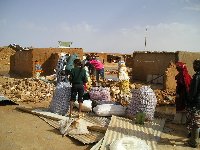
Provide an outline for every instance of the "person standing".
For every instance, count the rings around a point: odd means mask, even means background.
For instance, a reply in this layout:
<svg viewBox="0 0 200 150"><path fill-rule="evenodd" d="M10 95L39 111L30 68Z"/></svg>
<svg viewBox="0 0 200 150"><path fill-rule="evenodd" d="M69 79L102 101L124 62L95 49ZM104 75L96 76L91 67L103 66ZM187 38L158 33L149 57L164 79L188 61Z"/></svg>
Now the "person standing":
<svg viewBox="0 0 200 150"><path fill-rule="evenodd" d="M69 80L72 85L71 92L70 108L70 112L69 114L70 118L72 116L73 104L76 99L77 94L78 94L79 110L79 118L81 115L82 106L83 100L84 88L84 84L87 83L86 71L83 67L80 59L75 59L74 62L74 68L71 69Z"/></svg>
<svg viewBox="0 0 200 150"><path fill-rule="evenodd" d="M35 63L35 75L36 79L39 79L40 78L40 74L43 72L42 69L42 68L38 60L36 60Z"/></svg>
<svg viewBox="0 0 200 150"><path fill-rule="evenodd" d="M94 66L90 63L90 60L93 58L89 55L87 55L85 60L84 63L85 66L88 67L89 74L91 79L93 80L95 75L95 70Z"/></svg>
<svg viewBox="0 0 200 150"><path fill-rule="evenodd" d="M185 111L187 102L188 101L189 91L190 84L191 80L191 76L189 74L185 63L181 62L177 62L176 64L176 68L178 72L178 73L175 77L177 83L176 90L176 97L175 101L176 107L176 112L173 123L182 124L186 123L186 115Z"/></svg>
<svg viewBox="0 0 200 150"><path fill-rule="evenodd" d="M188 122L188 128L191 134L190 138L188 142L189 146L194 147L194 148L199 147L199 141L200 117L200 59L195 59L193 63L193 68L195 72L195 73L193 76L191 83L189 95L189 100L188 107L189 107L188 111L188 115L190 120Z"/></svg>
<svg viewBox="0 0 200 150"><path fill-rule="evenodd" d="M68 82L68 80L66 76L66 68L67 60L69 56L69 54L63 53L63 52L59 54L59 58L57 63L56 70L57 84L59 84L61 82Z"/></svg>
<svg viewBox="0 0 200 150"><path fill-rule="evenodd" d="M118 59L118 77L119 79L119 75L120 69L123 64L125 65L125 63L120 56Z"/></svg>
<svg viewBox="0 0 200 150"><path fill-rule="evenodd" d="M100 62L102 61L95 59L97 58L93 59L92 59L88 62L91 62L89 63L93 65L96 71L96 80L98 84L99 82L99 78L101 77L104 81L104 67L103 63Z"/></svg>

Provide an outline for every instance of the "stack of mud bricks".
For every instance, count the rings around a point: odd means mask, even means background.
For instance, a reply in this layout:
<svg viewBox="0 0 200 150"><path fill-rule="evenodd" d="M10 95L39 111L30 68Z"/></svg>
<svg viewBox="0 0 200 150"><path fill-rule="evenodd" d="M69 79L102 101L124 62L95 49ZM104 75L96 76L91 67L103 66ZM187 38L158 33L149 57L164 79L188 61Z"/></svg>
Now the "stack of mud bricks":
<svg viewBox="0 0 200 150"><path fill-rule="evenodd" d="M16 101L31 102L49 101L51 100L53 96L53 92L55 88L55 87L53 84L47 83L43 81L39 80L39 81L34 80L31 78L27 78L23 79L14 79L12 80L14 81L8 82L2 86L4 90L3 89L3 94L7 97L11 99Z"/></svg>

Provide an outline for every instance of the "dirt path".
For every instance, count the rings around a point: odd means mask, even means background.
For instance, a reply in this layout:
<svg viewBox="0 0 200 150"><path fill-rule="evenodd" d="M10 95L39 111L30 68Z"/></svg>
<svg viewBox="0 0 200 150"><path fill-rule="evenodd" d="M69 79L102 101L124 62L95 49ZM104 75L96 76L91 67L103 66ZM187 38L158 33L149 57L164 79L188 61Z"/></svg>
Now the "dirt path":
<svg viewBox="0 0 200 150"><path fill-rule="evenodd" d="M70 137L62 137L59 132L59 131L55 129L42 120L38 117L34 115L22 112L16 109L17 105L8 105L4 106L0 106L0 150L89 150L94 144L85 145L78 141ZM172 124L170 122L166 122L161 138L157 146L159 150L166 150L164 149L173 150L192 150L194 149L184 145L185 141L187 140L186 135L187 137L187 131L185 126ZM47 106L47 103L41 104L26 104L26 106L35 106L33 107Z"/></svg>
<svg viewBox="0 0 200 150"><path fill-rule="evenodd" d="M88 150L93 146L91 145L85 145L74 139L69 137L62 137L59 132L59 131L55 129L42 120L38 117L34 115L26 113L21 112L15 109L17 105L8 105L6 106L0 106L0 150L78 150L76 149L83 150Z"/></svg>

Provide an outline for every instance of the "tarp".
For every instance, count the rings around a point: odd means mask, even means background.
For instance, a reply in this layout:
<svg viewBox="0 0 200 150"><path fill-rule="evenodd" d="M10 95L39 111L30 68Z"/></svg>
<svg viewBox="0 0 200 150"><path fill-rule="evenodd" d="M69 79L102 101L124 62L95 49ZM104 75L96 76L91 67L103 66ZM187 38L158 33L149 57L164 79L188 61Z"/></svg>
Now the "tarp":
<svg viewBox="0 0 200 150"><path fill-rule="evenodd" d="M2 106L7 105L18 105L18 104L11 100L2 95L0 95L0 106L4 105Z"/></svg>

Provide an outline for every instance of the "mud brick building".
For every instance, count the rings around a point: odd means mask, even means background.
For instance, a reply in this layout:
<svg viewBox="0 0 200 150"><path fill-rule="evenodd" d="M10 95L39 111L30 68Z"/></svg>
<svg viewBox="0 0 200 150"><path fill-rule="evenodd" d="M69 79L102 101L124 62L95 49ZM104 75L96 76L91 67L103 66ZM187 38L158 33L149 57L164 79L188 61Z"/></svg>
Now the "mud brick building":
<svg viewBox="0 0 200 150"><path fill-rule="evenodd" d="M137 80L145 82L158 83L167 85L166 81L170 82L175 82L175 80L170 80L168 79L166 80L166 71L172 62L173 63L175 64L178 60L179 61L186 63L189 72L191 76L194 74L193 68L193 64L192 66L194 60L199 58L200 60L200 52L186 52L182 51L172 52L158 52L142 51L138 51L133 53L133 57L128 59L129 63L130 61L129 66L132 66L132 78L133 80ZM170 73L174 75L170 77L173 79L176 73ZM172 70L174 69L169 69Z"/></svg>
<svg viewBox="0 0 200 150"><path fill-rule="evenodd" d="M101 53L89 52L85 52L84 55L92 54L96 54L94 55L98 56L98 58L101 62L106 63L110 63L117 62L118 58L120 57L125 60L126 60L127 57L131 57L131 55L129 54L115 53Z"/></svg>
<svg viewBox="0 0 200 150"><path fill-rule="evenodd" d="M53 74L59 57L58 54L62 52L68 53L71 54L76 53L82 60L83 54L83 49L81 48L32 48L34 49L23 51L16 51L16 53L10 57L10 71L11 75L13 73L18 74L23 77L30 77L34 76L35 70L35 61L38 60L42 66L44 73L43 71L42 75L49 75Z"/></svg>

